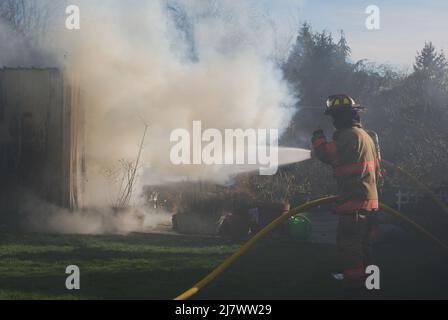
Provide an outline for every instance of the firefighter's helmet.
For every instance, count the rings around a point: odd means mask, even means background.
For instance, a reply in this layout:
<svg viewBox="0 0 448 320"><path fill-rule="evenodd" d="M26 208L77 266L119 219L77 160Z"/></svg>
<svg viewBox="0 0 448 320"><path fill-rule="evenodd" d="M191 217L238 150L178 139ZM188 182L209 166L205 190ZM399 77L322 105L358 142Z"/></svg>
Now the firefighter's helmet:
<svg viewBox="0 0 448 320"><path fill-rule="evenodd" d="M326 103L326 109L325 114L330 114L333 112L337 112L341 111L348 110L360 111L366 109L359 104L351 97L347 95L343 94L339 94L337 95L333 95L328 97Z"/></svg>

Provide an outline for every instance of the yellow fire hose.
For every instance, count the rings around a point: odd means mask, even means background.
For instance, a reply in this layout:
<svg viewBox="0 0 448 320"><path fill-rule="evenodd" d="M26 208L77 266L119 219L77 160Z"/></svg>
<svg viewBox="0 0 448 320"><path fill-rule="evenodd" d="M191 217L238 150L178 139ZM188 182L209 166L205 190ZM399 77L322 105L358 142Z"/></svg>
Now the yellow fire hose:
<svg viewBox="0 0 448 320"><path fill-rule="evenodd" d="M246 252L258 241L267 235L277 226L285 221L292 216L317 206L327 204L335 200L336 196L331 196L308 202L289 211L283 214L265 227L249 240L237 251L223 262L209 274L190 289L175 298L175 300L184 300L188 299L195 294L201 289L212 281L235 262L240 257Z"/></svg>
<svg viewBox="0 0 448 320"><path fill-rule="evenodd" d="M174 299L177 300L187 300L197 293L204 287L211 282L234 263L239 258L253 246L257 242L267 235L276 227L285 221L290 217L298 214L317 206L332 203L337 197L335 196L329 196L327 197L311 201L290 210L279 217L265 227L249 240L237 251L235 253L225 260L215 269L191 288ZM426 236L448 251L448 247L428 231L403 215L399 212L383 204L380 204L381 209L411 225L420 233Z"/></svg>
<svg viewBox="0 0 448 320"><path fill-rule="evenodd" d="M423 183L417 178L401 167L389 161L383 159L382 162L384 164L388 167L390 167L396 170L402 174L407 177L418 186L426 193L430 196L433 201L447 214L448 214L448 207L428 186Z"/></svg>
<svg viewBox="0 0 448 320"><path fill-rule="evenodd" d="M405 222L413 227L417 231L423 235L424 235L445 249L448 250L448 246L441 241L427 230L398 211L386 205L387 204L380 203L380 208L384 211L397 218Z"/></svg>

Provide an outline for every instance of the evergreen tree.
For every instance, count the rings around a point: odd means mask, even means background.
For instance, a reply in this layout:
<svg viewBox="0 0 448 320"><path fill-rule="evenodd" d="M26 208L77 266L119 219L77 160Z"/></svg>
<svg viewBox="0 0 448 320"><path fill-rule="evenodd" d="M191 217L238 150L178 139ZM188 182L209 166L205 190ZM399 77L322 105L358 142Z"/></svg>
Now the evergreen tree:
<svg viewBox="0 0 448 320"><path fill-rule="evenodd" d="M448 68L448 62L443 52L437 52L435 48L431 42L427 42L422 50L418 54L415 61L414 68L414 73L426 79L433 80L437 80L442 79L444 75L446 75Z"/></svg>
<svg viewBox="0 0 448 320"><path fill-rule="evenodd" d="M340 30L340 38L337 45L337 49L340 56L345 60L349 58L351 54L351 50L345 37L345 34L343 30Z"/></svg>

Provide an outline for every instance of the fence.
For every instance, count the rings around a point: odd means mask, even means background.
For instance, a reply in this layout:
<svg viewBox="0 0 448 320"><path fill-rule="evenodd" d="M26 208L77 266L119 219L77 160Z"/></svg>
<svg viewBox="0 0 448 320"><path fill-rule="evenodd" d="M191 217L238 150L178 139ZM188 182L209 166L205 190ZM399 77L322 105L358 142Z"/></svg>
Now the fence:
<svg viewBox="0 0 448 320"><path fill-rule="evenodd" d="M417 204L426 194L418 191L402 189L398 189L398 191L396 194L396 204L399 211L405 206ZM443 186L434 190L435 194L444 202L448 202L448 187Z"/></svg>

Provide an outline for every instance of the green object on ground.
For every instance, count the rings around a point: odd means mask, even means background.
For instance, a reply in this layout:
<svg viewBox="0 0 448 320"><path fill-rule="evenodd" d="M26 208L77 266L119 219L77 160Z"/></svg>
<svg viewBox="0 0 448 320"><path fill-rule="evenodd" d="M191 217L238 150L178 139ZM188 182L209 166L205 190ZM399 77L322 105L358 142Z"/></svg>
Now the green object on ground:
<svg viewBox="0 0 448 320"><path fill-rule="evenodd" d="M289 220L289 227L290 233L293 238L297 240L306 240L311 236L312 228L311 221L306 217L299 215L298 215L291 217Z"/></svg>

